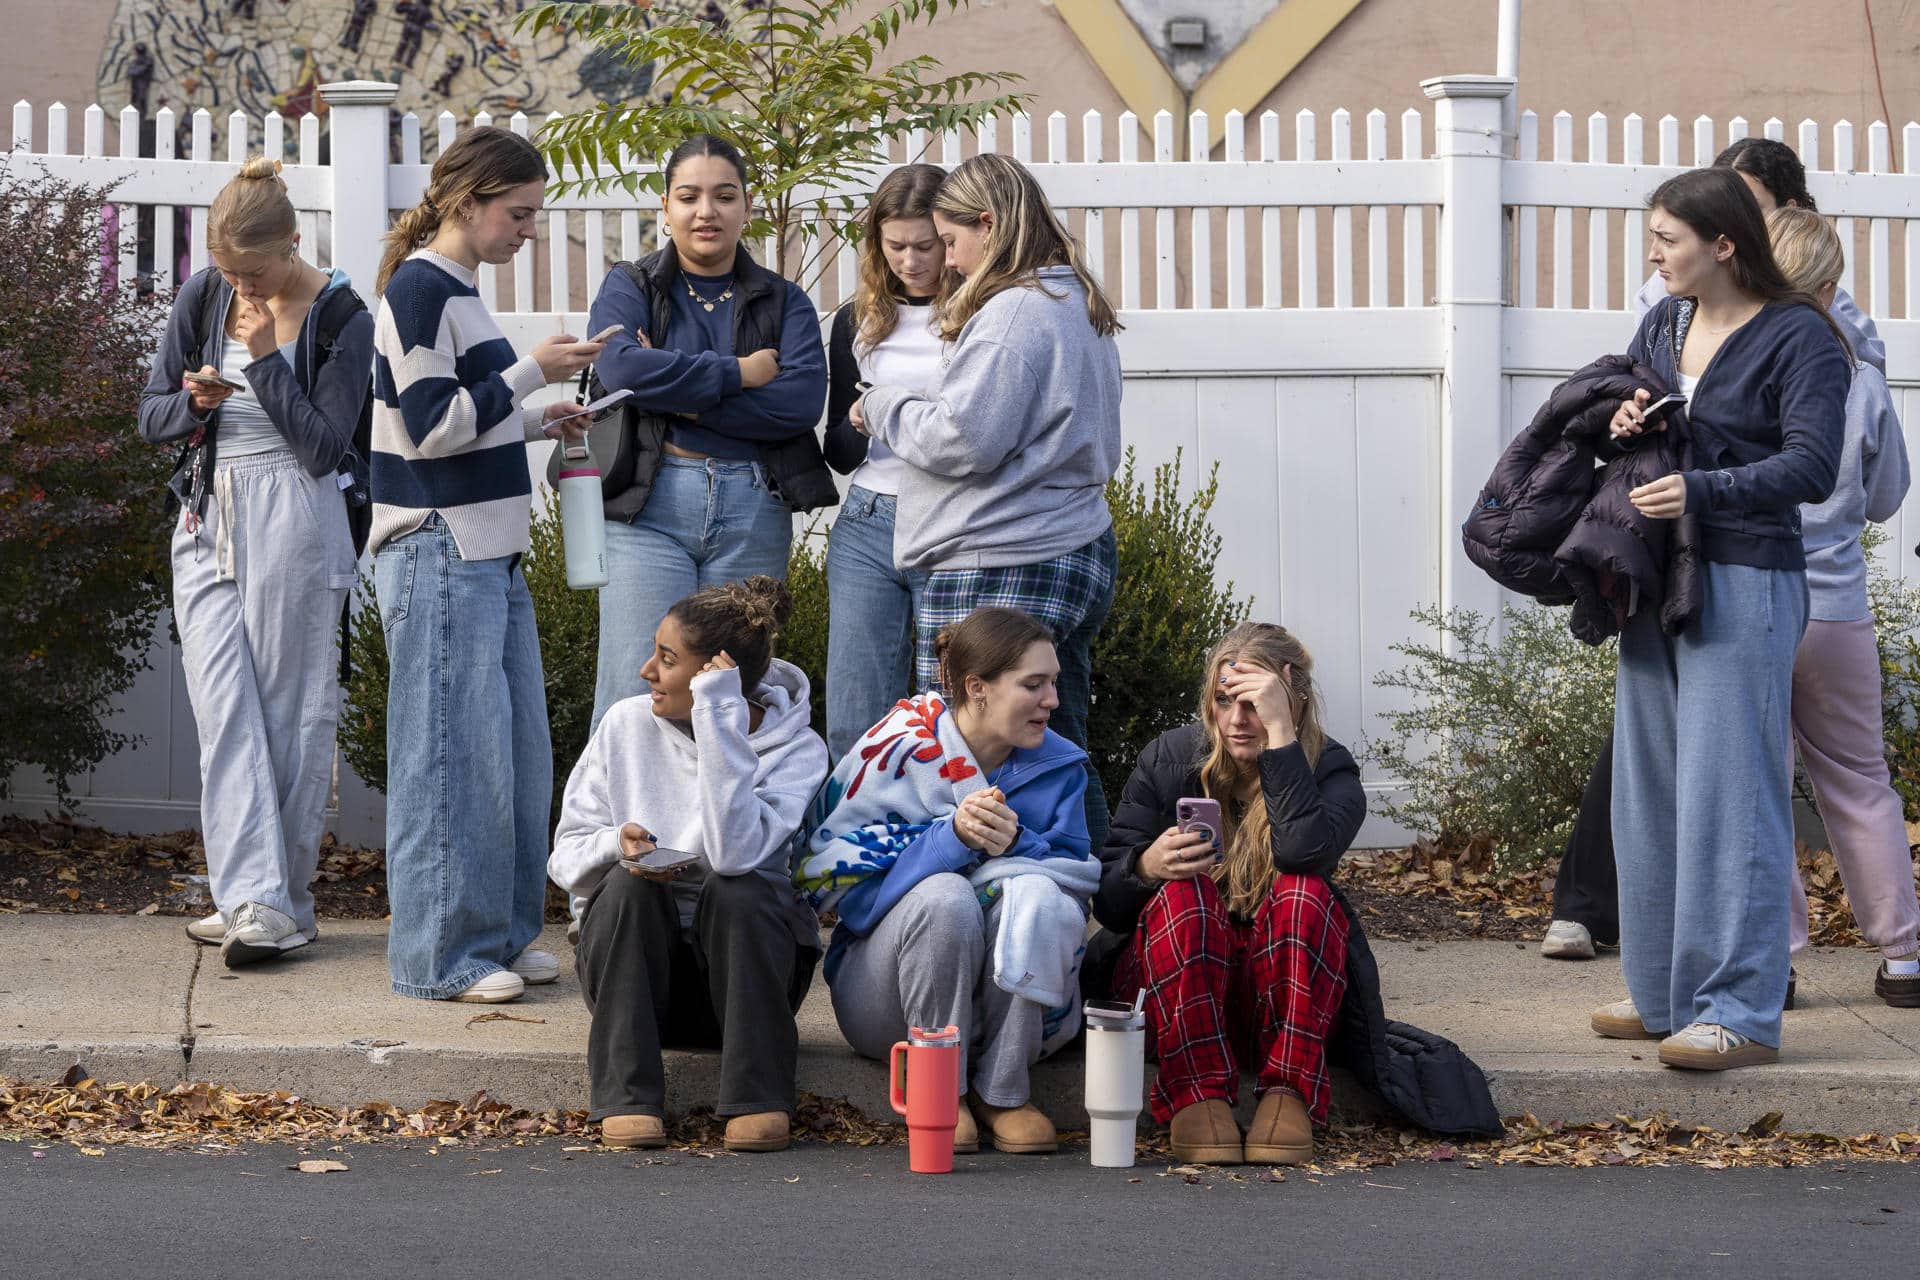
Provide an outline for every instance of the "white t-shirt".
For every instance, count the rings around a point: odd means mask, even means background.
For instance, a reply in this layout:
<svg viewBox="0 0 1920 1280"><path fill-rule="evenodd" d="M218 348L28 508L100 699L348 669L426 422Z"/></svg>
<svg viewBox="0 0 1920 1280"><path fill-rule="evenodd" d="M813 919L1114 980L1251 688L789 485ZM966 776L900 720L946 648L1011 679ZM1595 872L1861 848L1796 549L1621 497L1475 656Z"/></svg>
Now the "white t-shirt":
<svg viewBox="0 0 1920 1280"><path fill-rule="evenodd" d="M875 386L895 386L930 394L939 388L944 343L932 326L933 310L929 304L902 300L894 330L869 351L859 351L856 337L856 357L863 379ZM909 466L879 440L870 438L865 462L850 476L850 483L877 494L897 496Z"/></svg>

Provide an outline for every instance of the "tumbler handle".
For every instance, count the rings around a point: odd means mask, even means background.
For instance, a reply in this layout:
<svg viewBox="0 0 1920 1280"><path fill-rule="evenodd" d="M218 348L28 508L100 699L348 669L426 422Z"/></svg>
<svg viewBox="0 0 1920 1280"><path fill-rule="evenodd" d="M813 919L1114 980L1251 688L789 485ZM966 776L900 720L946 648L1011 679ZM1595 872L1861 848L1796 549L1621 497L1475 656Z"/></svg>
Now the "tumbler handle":
<svg viewBox="0 0 1920 1280"><path fill-rule="evenodd" d="M894 1044L890 1052L889 1069L889 1086L890 1104L893 1110L904 1118L907 1114L907 1106L904 1091L904 1083L906 1064L905 1054L910 1047L906 1040Z"/></svg>

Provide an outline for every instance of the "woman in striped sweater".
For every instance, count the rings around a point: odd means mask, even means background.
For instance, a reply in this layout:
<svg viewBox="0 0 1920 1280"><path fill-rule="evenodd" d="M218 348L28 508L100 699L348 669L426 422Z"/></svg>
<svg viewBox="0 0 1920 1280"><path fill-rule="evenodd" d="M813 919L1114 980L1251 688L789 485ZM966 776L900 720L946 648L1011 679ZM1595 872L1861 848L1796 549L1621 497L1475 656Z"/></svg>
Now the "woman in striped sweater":
<svg viewBox="0 0 1920 1280"><path fill-rule="evenodd" d="M573 378L601 348L561 334L543 339L528 356L516 357L474 285L480 264L504 265L534 234L546 176L545 162L530 142L502 129L479 127L464 132L434 164L425 198L390 231L378 282L382 297L376 330L372 481L375 585L389 656L387 869L391 914L389 961L394 991L419 998L501 1002L558 976L556 958L531 946L542 925L552 768L539 642L521 560L529 548L530 485L526 443L577 429L557 421L575 406L524 407L523 401L547 384Z"/></svg>

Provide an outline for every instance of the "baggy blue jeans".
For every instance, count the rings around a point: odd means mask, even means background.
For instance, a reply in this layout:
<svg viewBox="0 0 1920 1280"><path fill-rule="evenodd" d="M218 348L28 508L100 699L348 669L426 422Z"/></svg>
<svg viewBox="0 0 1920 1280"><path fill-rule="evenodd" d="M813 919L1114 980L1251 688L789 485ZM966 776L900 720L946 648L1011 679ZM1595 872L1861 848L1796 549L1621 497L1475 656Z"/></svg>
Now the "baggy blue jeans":
<svg viewBox="0 0 1920 1280"><path fill-rule="evenodd" d="M1778 1047L1789 968L1789 911L1794 853L1791 801L1790 701L1794 661L1808 615L1805 573L1708 562L1702 565L1703 599L1700 616L1676 638L1661 634L1656 609L1641 609L1622 634L1617 680L1612 818L1619 881L1622 967L1630 995L1647 1029L1669 1033L1695 1022L1715 1023L1767 1046Z"/></svg>
<svg viewBox="0 0 1920 1280"><path fill-rule="evenodd" d="M445 999L509 964L539 934L543 918L552 778L552 761L541 655L531 598L517 556L477 561L462 560L452 534L438 515L430 515L419 529L385 543L375 557L375 583L390 665L388 694L387 871L391 917L388 952L393 988L399 995Z"/></svg>
<svg viewBox="0 0 1920 1280"><path fill-rule="evenodd" d="M913 602L916 585L926 579L925 571L897 569L893 556L897 498L852 485L829 532L826 568L829 597L829 631L827 664L826 739L832 761L838 761L862 734L879 722L899 700L912 694L914 650Z"/></svg>

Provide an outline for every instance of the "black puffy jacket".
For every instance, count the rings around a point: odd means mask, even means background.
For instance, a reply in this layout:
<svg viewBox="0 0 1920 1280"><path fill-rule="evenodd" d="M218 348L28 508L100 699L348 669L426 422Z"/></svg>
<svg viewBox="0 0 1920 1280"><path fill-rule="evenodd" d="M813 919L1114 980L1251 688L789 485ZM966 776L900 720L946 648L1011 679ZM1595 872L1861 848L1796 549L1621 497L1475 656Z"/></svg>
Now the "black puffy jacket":
<svg viewBox="0 0 1920 1280"><path fill-rule="evenodd" d="M1620 632L1628 616L1643 607L1659 608L1663 630L1675 635L1698 610L1697 518L1691 514L1676 521L1649 519L1633 507L1627 496L1631 489L1689 466L1688 429L1683 410L1669 411L1657 429L1630 441L1613 442L1607 428L1620 403L1641 389L1658 398L1669 389L1656 371L1612 354L1595 361L1556 387L1528 425L1506 448L1461 530L1467 556L1505 588L1549 604L1573 604L1568 627L1577 638L1595 645Z"/></svg>

